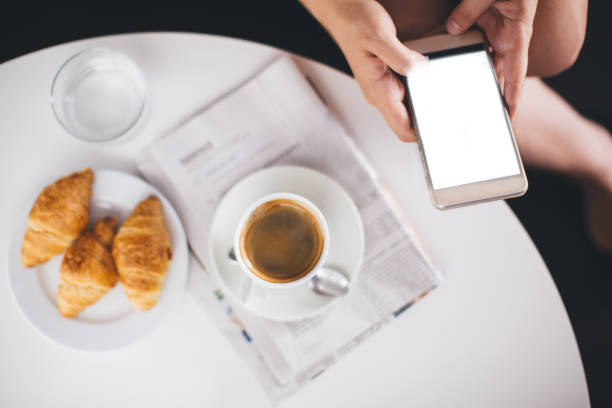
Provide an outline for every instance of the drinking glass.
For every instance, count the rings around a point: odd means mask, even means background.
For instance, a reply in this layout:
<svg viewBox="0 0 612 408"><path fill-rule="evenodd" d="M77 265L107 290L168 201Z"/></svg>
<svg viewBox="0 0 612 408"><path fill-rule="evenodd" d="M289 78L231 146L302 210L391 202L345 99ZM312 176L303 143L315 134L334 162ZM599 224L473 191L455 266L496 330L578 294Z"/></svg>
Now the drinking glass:
<svg viewBox="0 0 612 408"><path fill-rule="evenodd" d="M53 111L61 125L72 135L82 140L97 142L109 141L126 133L138 120L144 108L146 87L144 78L139 68L128 56L106 48L92 48L80 52L70 58L60 67L53 81L51 92L51 103Z"/></svg>

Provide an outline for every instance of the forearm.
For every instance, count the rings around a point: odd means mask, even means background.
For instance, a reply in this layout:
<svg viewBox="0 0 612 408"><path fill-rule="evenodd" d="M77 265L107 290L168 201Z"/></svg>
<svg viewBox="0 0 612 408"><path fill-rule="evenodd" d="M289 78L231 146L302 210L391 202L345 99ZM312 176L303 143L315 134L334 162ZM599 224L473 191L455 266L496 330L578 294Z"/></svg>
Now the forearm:
<svg viewBox="0 0 612 408"><path fill-rule="evenodd" d="M576 61L584 40L586 28L588 0L539 0L533 27L533 34L529 49L529 60L528 75L539 76L549 76L554 75L570 67Z"/></svg>
<svg viewBox="0 0 612 408"><path fill-rule="evenodd" d="M328 21L330 17L331 9L330 4L331 2L323 0L299 0L300 3L318 20L321 24L325 25L324 21Z"/></svg>
<svg viewBox="0 0 612 408"><path fill-rule="evenodd" d="M336 13L335 8L338 2L343 0L299 0L300 2L333 37L332 30L333 26L338 13Z"/></svg>

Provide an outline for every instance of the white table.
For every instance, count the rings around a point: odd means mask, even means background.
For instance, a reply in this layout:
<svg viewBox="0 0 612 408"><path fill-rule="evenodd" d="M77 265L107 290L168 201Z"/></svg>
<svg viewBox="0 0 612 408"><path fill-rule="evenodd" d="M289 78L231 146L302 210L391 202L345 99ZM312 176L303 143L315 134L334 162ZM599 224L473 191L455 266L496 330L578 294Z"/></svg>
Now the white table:
<svg viewBox="0 0 612 408"><path fill-rule="evenodd" d="M24 202L51 180L84 166L105 167L136 173L136 163L143 149L186 117L237 84L280 53L276 49L244 41L206 35L155 33L106 37L65 44L30 54L0 65L0 248L3 276L0 283L0 406L25 406L183 406L269 406L266 396L197 303L186 293L182 301L149 336L120 350L98 353L75 352L46 340L29 325L17 307L8 287L6 259L14 214L19 214ZM397 142L376 111L365 103L355 82L348 76L313 61L297 59L369 158L430 253L433 261L446 276L445 283L406 313L347 355L337 364L282 404L287 407L411 406L582 407L590 405L585 378L572 327L551 276L526 232L505 203L499 202L444 212L431 208L415 146ZM110 145L85 144L68 135L53 117L49 102L50 85L57 68L75 52L96 45L107 46L128 54L143 68L149 87L146 112L129 139Z"/></svg>

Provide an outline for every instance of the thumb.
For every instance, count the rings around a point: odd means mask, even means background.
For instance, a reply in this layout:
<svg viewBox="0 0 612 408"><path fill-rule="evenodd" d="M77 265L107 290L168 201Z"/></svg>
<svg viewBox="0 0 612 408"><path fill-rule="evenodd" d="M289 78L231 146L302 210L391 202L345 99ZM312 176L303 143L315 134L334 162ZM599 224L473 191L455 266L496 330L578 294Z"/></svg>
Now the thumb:
<svg viewBox="0 0 612 408"><path fill-rule="evenodd" d="M393 37L392 39L381 41L376 41L371 44L370 51L375 55L394 71L399 74L405 76L408 71L417 65L427 62L428 58L419 53L408 48L397 39L397 37Z"/></svg>
<svg viewBox="0 0 612 408"><path fill-rule="evenodd" d="M476 21L494 2L494 0L463 0L452 12L447 21L446 27L448 32L452 34L459 34L464 32L477 22Z"/></svg>

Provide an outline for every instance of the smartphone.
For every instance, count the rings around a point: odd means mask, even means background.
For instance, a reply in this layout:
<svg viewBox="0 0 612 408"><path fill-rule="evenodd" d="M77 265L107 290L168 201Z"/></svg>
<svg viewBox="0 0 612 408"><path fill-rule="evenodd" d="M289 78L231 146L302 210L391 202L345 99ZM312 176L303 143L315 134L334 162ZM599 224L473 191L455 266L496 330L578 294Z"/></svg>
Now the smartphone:
<svg viewBox="0 0 612 408"><path fill-rule="evenodd" d="M526 191L528 184L505 105L485 39L481 32L473 30L458 36L447 34L406 42L406 46L427 56L430 63L412 69L406 76L407 94L406 102L417 137L431 198L435 207L445 209L523 195Z"/></svg>

